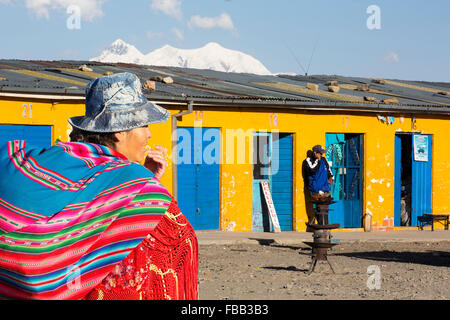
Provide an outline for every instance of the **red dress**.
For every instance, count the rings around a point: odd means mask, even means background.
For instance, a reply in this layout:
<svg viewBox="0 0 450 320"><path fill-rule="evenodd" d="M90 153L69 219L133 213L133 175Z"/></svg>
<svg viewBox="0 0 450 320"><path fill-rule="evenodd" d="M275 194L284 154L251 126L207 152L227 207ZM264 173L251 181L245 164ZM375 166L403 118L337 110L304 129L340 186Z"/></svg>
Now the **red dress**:
<svg viewBox="0 0 450 320"><path fill-rule="evenodd" d="M124 259L114 267L113 271L105 277L101 283L87 294L83 299L89 300L198 300L198 245L195 231L181 212L173 198L170 206L154 230Z"/></svg>

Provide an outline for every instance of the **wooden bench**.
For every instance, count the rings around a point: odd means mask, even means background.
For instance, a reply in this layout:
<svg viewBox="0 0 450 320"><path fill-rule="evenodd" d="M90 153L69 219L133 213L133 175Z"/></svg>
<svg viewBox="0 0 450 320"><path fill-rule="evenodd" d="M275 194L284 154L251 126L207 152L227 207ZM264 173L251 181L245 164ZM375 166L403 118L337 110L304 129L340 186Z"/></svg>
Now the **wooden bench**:
<svg viewBox="0 0 450 320"><path fill-rule="evenodd" d="M424 225L431 225L432 231L434 231L434 222L439 222L445 225L445 230L449 230L449 216L450 214L439 214L425 213L421 216L418 216L418 226L422 231Z"/></svg>

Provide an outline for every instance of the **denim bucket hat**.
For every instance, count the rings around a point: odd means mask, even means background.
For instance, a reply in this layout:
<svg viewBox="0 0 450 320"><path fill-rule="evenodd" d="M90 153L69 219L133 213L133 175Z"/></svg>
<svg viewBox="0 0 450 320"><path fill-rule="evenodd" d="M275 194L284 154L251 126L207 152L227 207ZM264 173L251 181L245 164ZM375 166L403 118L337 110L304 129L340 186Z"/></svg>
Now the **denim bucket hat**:
<svg viewBox="0 0 450 320"><path fill-rule="evenodd" d="M85 131L94 132L117 132L129 130L154 123L163 122L167 121L170 116L169 111L147 100L142 91L141 83L137 76L131 73L119 73L114 75L102 77L93 80L86 86L86 112L85 116L70 117L69 122L72 126Z"/></svg>

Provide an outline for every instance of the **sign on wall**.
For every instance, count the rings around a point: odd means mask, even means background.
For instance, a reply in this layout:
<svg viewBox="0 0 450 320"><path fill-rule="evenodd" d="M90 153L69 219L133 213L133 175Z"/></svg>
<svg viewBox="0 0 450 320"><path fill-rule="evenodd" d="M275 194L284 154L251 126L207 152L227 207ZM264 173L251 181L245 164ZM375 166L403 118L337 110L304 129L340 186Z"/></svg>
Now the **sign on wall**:
<svg viewBox="0 0 450 320"><path fill-rule="evenodd" d="M428 136L426 135L414 135L413 138L414 156L414 160L417 161L427 162L428 160L428 151L429 153L428 146Z"/></svg>
<svg viewBox="0 0 450 320"><path fill-rule="evenodd" d="M264 195L267 205L269 212L270 217L273 225L274 232L279 233L277 232L281 232L281 230L276 212L270 191L269 186L267 181L261 181L261 183L263 190Z"/></svg>

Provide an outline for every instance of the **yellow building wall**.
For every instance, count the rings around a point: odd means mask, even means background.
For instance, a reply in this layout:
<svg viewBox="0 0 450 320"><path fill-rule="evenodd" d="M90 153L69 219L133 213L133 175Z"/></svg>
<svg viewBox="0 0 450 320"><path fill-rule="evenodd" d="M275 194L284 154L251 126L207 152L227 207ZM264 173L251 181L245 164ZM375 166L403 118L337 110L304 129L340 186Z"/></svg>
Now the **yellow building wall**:
<svg viewBox="0 0 450 320"><path fill-rule="evenodd" d="M364 158L363 215L371 215L371 230L392 230L394 218L395 134L399 132L407 132L433 135L433 144L432 157L433 161L432 202L432 211L436 213L450 212L450 183L448 171L450 167L450 152L448 136L449 118L417 118L412 129L411 117L395 115L395 123L391 124L379 120L376 115L321 114L303 113L296 114L279 112L275 113L250 110L240 111L215 111L205 110L200 113L183 116L183 121L178 122L178 126L190 126L217 127L222 128L221 203L221 229L231 231L251 231L252 225L252 162L251 157L252 139L247 139L245 146L239 146L234 140L234 162L226 159L231 157L227 152L232 139L227 136L227 130L232 135L241 130L243 135L258 131L276 131L284 133L293 133L294 141L294 171L293 230L304 231L308 222L307 207L305 200L302 172L302 164L307 152L316 144L325 144L325 133L356 133L364 135ZM236 153L239 148L245 148L245 164L239 164Z"/></svg>
<svg viewBox="0 0 450 320"><path fill-rule="evenodd" d="M355 133L364 134L364 190L363 213L371 216L372 230L387 230L393 226L394 210L395 132L413 132L433 135L433 150L432 211L436 213L450 213L450 181L449 176L450 162L449 117L417 117L413 131L411 118L407 116L395 116L395 122L391 125L379 120L376 115L323 114L304 112L295 114L282 112L267 112L263 110L247 109L212 110L206 109L184 116L178 123L179 127L203 126L220 128L222 153L220 182L221 186L221 230L240 232L252 230L252 151L253 145L252 133L258 131L292 133L294 141L293 157L294 161L293 231L305 231L308 220L302 175L302 163L306 156L306 152L316 144L325 144L325 133ZM52 125L52 142L58 139L67 142L70 129L67 118L84 114L84 104L74 103L54 103L41 101L0 100L0 124ZM171 141L172 125L170 120L165 123L151 125L152 137L148 143L152 147L158 144L167 148L169 155L169 165L162 181L169 191L173 191L172 172L173 146ZM170 112L174 114L180 112L172 106ZM246 144L239 144L238 135L242 140Z"/></svg>
<svg viewBox="0 0 450 320"><path fill-rule="evenodd" d="M84 115L85 109L84 105L71 103L56 103L31 100L0 100L0 124L36 125L45 125L52 126L52 144L58 139L64 141L68 141L68 135L70 132L71 128L67 121L68 118L75 116Z"/></svg>

